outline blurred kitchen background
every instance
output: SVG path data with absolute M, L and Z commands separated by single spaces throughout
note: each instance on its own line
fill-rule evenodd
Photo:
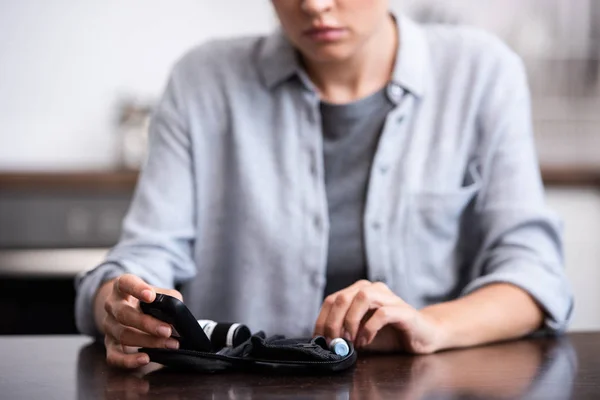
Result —
M 163 88 L 171 66 L 187 49 L 209 38 L 266 33 L 277 25 L 268 0 L 52 0 L 0 0 L 0 308 L 3 312 L 0 333 L 73 333 L 73 277 L 79 272 L 93 267 L 116 241 L 135 184 L 136 170 L 144 160 L 148 117 Z M 524 58 L 530 75 L 538 151 L 549 201 L 565 220 L 566 269 L 576 294 L 576 309 L 571 330 L 600 330 L 600 24 L 600 0 L 391 0 L 393 9 L 407 13 L 421 21 L 477 25 L 500 36 Z

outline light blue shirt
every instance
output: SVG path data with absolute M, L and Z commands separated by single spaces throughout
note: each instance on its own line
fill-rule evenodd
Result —
M 246 323 L 253 331 L 264 330 L 269 334 L 310 335 L 320 308 L 325 285 L 329 222 L 324 177 L 322 132 L 317 91 L 302 70 L 293 48 L 280 31 L 270 36 L 214 41 L 192 50 L 177 63 L 151 126 L 149 159 L 142 172 L 129 213 L 124 222 L 122 238 L 101 266 L 79 278 L 75 317 L 80 331 L 96 335 L 91 304 L 100 282 L 129 271 L 153 285 L 169 288 L 185 281 L 184 300 L 197 318 Z M 416 308 L 457 298 L 494 282 L 508 282 L 524 289 L 545 309 L 547 329 L 564 331 L 574 302 L 563 271 L 560 223 L 546 206 L 533 141 L 529 91 L 521 59 L 494 37 L 468 27 L 421 26 L 403 17 L 398 17 L 400 44 L 393 76 L 386 90 L 395 107 L 387 116 L 371 170 L 364 216 L 364 237 L 369 279 L 385 282 L 397 295 Z

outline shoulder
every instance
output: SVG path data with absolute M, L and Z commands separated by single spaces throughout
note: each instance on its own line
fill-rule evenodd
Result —
M 263 36 L 247 36 L 227 39 L 214 39 L 203 43 L 191 49 L 181 57 L 177 65 L 190 66 L 195 66 L 206 63 L 220 63 L 224 62 L 233 63 L 248 61 L 248 57 L 251 57 L 257 47 L 264 38 Z
M 473 62 L 517 62 L 521 59 L 506 43 L 497 36 L 489 32 L 475 27 L 460 25 L 421 25 L 426 35 L 429 44 L 433 53 L 442 57 L 451 57 Z
M 508 79 L 519 78 L 524 78 L 525 70 L 522 60 L 511 48 L 498 37 L 493 34 L 474 27 L 455 25 L 422 25 L 429 45 L 433 64 L 435 69 L 442 70 L 456 74 L 467 76 L 476 83 L 504 77 Z
M 201 84 L 205 87 L 217 82 L 217 79 L 225 82 L 242 79 L 256 72 L 256 57 L 266 36 L 248 36 L 229 39 L 218 39 L 205 42 L 191 49 L 180 58 L 173 67 L 171 75 L 174 80 L 186 82 L 187 86 L 194 87 L 194 83 Z
M 433 103 L 443 112 L 456 112 L 459 120 L 465 116 L 467 124 L 473 123 L 476 128 L 472 131 L 476 136 L 476 143 L 495 143 L 498 134 L 502 134 L 498 127 L 504 126 L 510 118 L 514 119 L 511 123 L 520 119 L 524 125 L 529 113 L 530 92 L 525 66 L 520 56 L 498 37 L 492 34 L 473 27 L 442 25 L 422 25 L 430 55 L 432 93 Z M 524 127 L 520 132 L 527 132 Z M 485 151 L 480 149 L 476 152 Z

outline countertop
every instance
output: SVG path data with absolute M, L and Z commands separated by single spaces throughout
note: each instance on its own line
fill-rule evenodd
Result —
M 66 172 L 0 172 L 0 191 L 15 190 L 53 191 L 58 190 L 75 190 L 104 192 L 117 191 L 132 191 L 136 185 L 138 173 L 134 171 L 98 171 Z
M 53 191 L 58 190 L 76 190 L 101 192 L 120 191 L 133 191 L 137 181 L 138 173 L 134 171 L 93 171 L 91 172 L 0 172 L 0 191 L 15 190 Z M 541 168 L 543 182 L 548 186 L 592 186 L 600 188 L 600 166 L 588 165 L 572 166 L 548 165 Z
M 600 333 L 576 333 L 557 339 L 533 339 L 510 342 L 464 350 L 449 351 L 429 356 L 389 355 L 361 355 L 354 369 L 332 376 L 287 376 L 232 373 L 208 375 L 170 371 L 153 363 L 138 371 L 125 371 L 106 367 L 103 348 L 88 338 L 80 336 L 0 337 L 0 398 L 13 400 L 42 398 L 49 399 L 173 399 L 195 398 L 242 399 L 298 398 L 307 399 L 488 399 L 492 398 L 513 399 L 531 398 L 548 400 L 555 399 L 600 399 Z

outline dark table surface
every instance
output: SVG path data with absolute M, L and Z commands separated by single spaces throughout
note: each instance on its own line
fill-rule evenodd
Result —
M 579 333 L 568 335 L 560 339 L 538 339 L 510 342 L 490 346 L 417 357 L 404 355 L 367 356 L 361 355 L 354 369 L 332 376 L 266 376 L 247 374 L 208 375 L 172 372 L 154 365 L 141 371 L 128 372 L 106 367 L 103 347 L 82 336 L 0 337 L 0 399 L 143 399 L 147 398 L 166 399 L 206 398 L 213 399 L 263 399 L 278 398 L 327 399 L 497 399 L 529 398 L 536 399 L 600 399 L 600 333 Z

